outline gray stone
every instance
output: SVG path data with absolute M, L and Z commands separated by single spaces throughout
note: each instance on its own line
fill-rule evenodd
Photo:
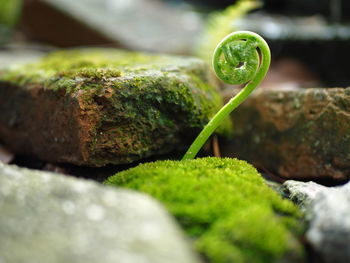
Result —
M 155 262 L 162 263 L 167 262 L 171 263 L 184 262 L 189 263 L 198 262 L 196 257 L 190 249 L 183 235 L 173 220 L 159 204 L 148 196 L 127 190 L 110 188 L 96 183 L 51 173 L 31 170 L 0 164 L 0 263 L 60 263 L 64 262 L 101 263 L 144 263 Z
M 350 262 L 350 183 L 337 187 L 327 187 L 311 182 L 306 183 L 294 181 L 288 181 L 283 184 L 284 191 L 288 197 L 303 207 L 309 226 L 306 234 L 306 238 L 313 248 L 319 258 L 317 262 L 334 263 L 343 263 Z
M 14 154 L 7 149 L 1 145 L 0 146 L 0 162 L 7 163 L 8 163 L 12 162 L 15 156 L 14 155 Z
M 40 47 L 36 46 L 17 46 L 15 47 L 8 47 L 0 50 L 0 70 L 6 69 L 6 68 L 28 63 L 33 62 L 37 60 L 44 55 L 45 55 L 45 51 L 40 49 Z
M 282 189 L 283 194 L 285 195 L 294 202 L 296 203 L 304 209 L 309 206 L 312 201 L 316 199 L 316 196 L 323 190 L 328 189 L 330 189 L 326 187 L 311 181 L 306 183 L 304 182 L 296 181 L 292 180 L 288 180 L 283 184 Z

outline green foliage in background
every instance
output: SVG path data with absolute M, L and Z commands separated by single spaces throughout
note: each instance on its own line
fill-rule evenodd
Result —
M 284 200 L 276 193 L 268 187 L 256 169 L 244 161 L 227 158 L 202 158 L 193 160 L 177 161 L 160 161 L 142 164 L 134 168 L 119 173 L 106 180 L 105 184 L 134 189 L 149 194 L 163 203 L 166 207 L 176 218 L 186 232 L 194 241 L 195 248 L 205 258 L 205 262 L 226 263 L 230 262 L 241 263 L 283 262 L 288 257 L 293 262 L 302 262 L 302 247 L 296 240 L 295 233 L 300 231 L 298 220 L 300 215 L 296 207 L 289 200 Z
M 218 12 L 214 12 L 208 17 L 207 24 L 201 37 L 196 47 L 194 54 L 208 62 L 211 62 L 212 56 L 216 46 L 224 37 L 234 31 L 239 30 L 233 26 L 234 21 L 242 17 L 248 13 L 248 12 L 261 6 L 260 2 L 256 0 L 240 0 L 235 4 L 226 8 L 225 10 Z
M 22 4 L 22 0 L 0 0 L 0 25 L 11 27 L 15 25 L 20 15 Z
M 12 30 L 11 30 L 16 24 L 20 16 L 22 5 L 22 0 L 0 0 L 0 45 L 5 43 L 9 41 L 11 37 Z

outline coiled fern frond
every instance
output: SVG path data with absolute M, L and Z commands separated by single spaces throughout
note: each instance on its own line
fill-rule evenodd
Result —
M 252 91 L 259 85 L 264 78 L 269 68 L 271 58 L 269 46 L 262 37 L 255 33 L 248 31 L 238 31 L 228 35 L 219 43 L 214 51 L 212 63 L 215 73 L 219 79 L 228 84 L 246 84 L 242 90 L 227 102 L 208 123 L 197 137 L 183 157 L 183 160 L 189 159 L 193 159 L 207 140 L 224 119 L 247 98 Z

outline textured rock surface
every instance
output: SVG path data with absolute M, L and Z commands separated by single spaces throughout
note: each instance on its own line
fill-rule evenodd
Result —
M 179 262 L 194 263 L 198 261 L 188 246 L 181 232 L 170 217 L 157 202 L 142 194 L 121 189 L 113 189 L 101 186 L 93 182 L 75 179 L 65 176 L 36 171 L 0 164 L 0 262 L 32 263 L 76 262 L 93 263 L 102 262 L 107 263 L 124 262 L 133 263 L 164 262 L 175 263 Z
M 206 64 L 200 60 L 193 58 L 149 55 L 110 49 L 87 49 L 55 52 L 32 64 L 19 66 L 0 73 L 0 137 L 5 146 L 17 153 L 33 155 L 40 159 L 53 162 L 66 162 L 80 165 L 101 166 L 111 163 L 115 164 L 126 163 L 156 154 L 167 153 L 187 147 L 208 120 L 221 107 L 222 102 Z
M 285 195 L 294 202 L 304 209 L 305 209 L 309 206 L 312 201 L 316 199 L 317 195 L 324 190 L 329 190 L 332 188 L 328 188 L 319 184 L 312 182 L 306 182 L 308 183 L 298 181 L 290 180 L 289 180 L 284 183 L 280 189 L 282 189 L 282 194 Z
M 344 180 L 350 177 L 350 88 L 340 88 L 284 89 L 257 89 L 246 102 L 241 105 L 233 114 L 235 135 L 231 144 L 224 148 L 224 155 L 233 155 L 245 159 L 286 178 L 293 178 L 314 179 L 318 178 L 337 180 Z
M 309 226 L 306 235 L 307 240 L 315 251 L 317 258 L 314 262 L 338 263 L 345 263 L 350 262 L 350 182 L 343 186 L 330 188 L 311 182 L 306 183 L 294 181 L 286 181 L 283 186 L 285 194 L 291 199 L 301 205 L 306 212 L 306 216 Z

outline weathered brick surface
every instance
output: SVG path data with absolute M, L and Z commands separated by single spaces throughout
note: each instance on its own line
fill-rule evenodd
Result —
M 185 148 L 221 105 L 221 100 L 206 64 L 197 59 L 189 58 L 151 55 L 112 50 L 82 50 L 60 51 L 49 55 L 36 63 L 5 71 L 0 73 L 0 141 L 15 152 L 30 155 L 53 162 L 63 162 L 91 166 L 101 166 L 111 163 L 115 164 L 126 163 L 156 154 L 161 154 Z M 224 126 L 221 131 L 227 130 Z
M 234 122 L 234 137 L 230 144 L 225 146 L 224 154 L 237 156 L 254 163 L 260 167 L 287 178 L 294 178 L 307 180 L 316 179 L 346 180 L 350 178 L 350 88 L 321 88 L 299 89 L 267 89 L 257 89 L 246 102 L 241 105 L 232 115 Z

